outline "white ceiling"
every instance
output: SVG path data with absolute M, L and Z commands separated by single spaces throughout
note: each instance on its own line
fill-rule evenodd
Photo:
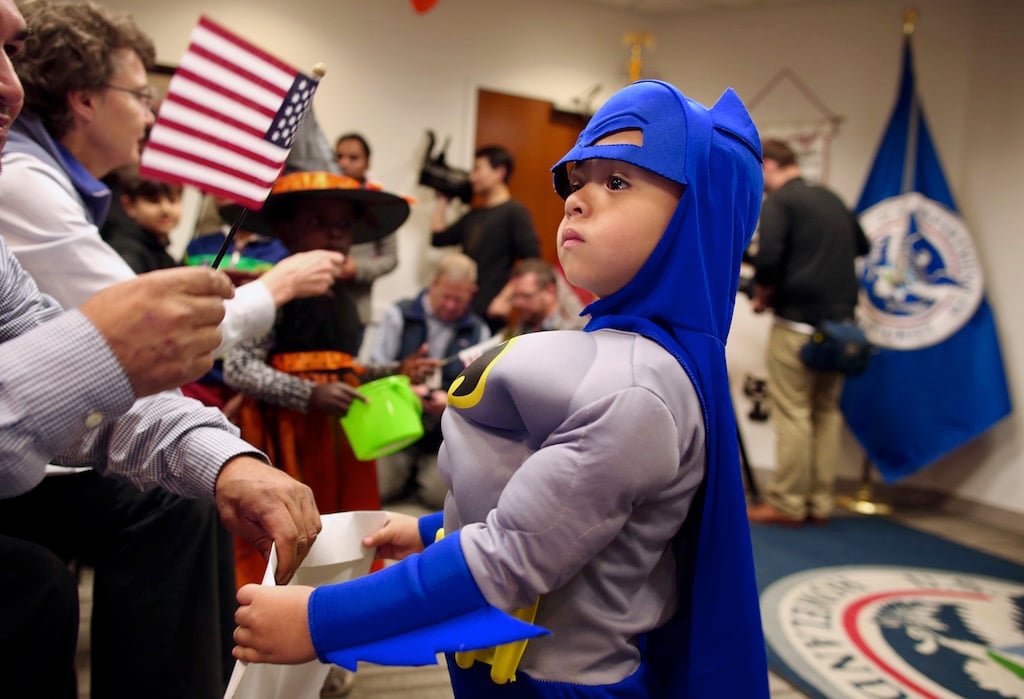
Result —
M 576 0 L 589 4 L 598 5 L 643 15 L 677 15 L 687 12 L 703 10 L 723 10 L 798 4 L 824 4 L 837 2 L 841 0 Z

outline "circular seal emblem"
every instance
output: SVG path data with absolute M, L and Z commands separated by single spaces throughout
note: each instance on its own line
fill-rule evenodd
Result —
M 766 638 L 770 648 L 802 681 L 829 699 L 901 698 L 922 697 L 934 699 L 975 698 L 1024 698 L 1024 583 L 946 570 L 876 566 L 842 566 L 805 571 L 782 578 L 768 586 L 760 597 Z
M 900 350 L 920 349 L 943 341 L 955 333 L 973 316 L 984 295 L 982 273 L 970 234 L 961 218 L 943 205 L 915 192 L 885 199 L 861 214 L 860 222 L 871 243 L 871 252 L 858 268 L 861 285 L 858 319 L 869 340 L 877 346 Z

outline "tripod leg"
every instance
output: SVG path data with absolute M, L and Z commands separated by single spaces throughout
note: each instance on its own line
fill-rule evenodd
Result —
M 746 482 L 747 490 L 750 495 L 751 501 L 756 504 L 760 502 L 759 490 L 750 465 L 745 445 L 738 421 L 736 423 L 736 433 L 740 456 L 741 465 Z

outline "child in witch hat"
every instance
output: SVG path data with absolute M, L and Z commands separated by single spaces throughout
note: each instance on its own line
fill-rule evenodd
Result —
M 241 345 L 224 359 L 224 382 L 246 394 L 238 422 L 246 439 L 268 452 L 274 463 L 313 489 L 320 512 L 380 509 L 375 462 L 356 460 L 337 418 L 346 414 L 353 400 L 365 400 L 356 387 L 362 382 L 394 373 L 406 373 L 418 382 L 437 366 L 437 360 L 425 358 L 425 350 L 398 363 L 364 366 L 356 362 L 361 328 L 353 300 L 342 287 L 337 286 L 327 295 L 293 300 L 282 307 L 270 334 Z M 294 172 L 278 179 L 260 216 L 265 216 L 271 229 L 291 253 L 325 249 L 347 254 L 353 242 L 368 242 L 393 232 L 407 219 L 410 205 L 402 198 L 386 192 L 362 189 L 354 179 L 326 172 Z M 260 581 L 266 561 L 253 548 L 241 553 L 236 570 L 240 583 Z

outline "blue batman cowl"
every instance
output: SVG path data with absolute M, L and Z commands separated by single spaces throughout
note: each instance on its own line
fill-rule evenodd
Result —
M 640 81 L 614 94 L 592 118 L 575 145 L 553 168 L 555 188 L 563 197 L 568 194 L 568 163 L 595 158 L 622 160 L 684 185 L 685 189 L 662 238 L 636 276 L 624 288 L 587 306 L 591 318 L 586 331 L 608 328 L 636 332 L 660 344 L 678 360 L 694 384 L 703 407 L 708 459 L 705 480 L 689 517 L 676 539 L 681 601 L 674 619 L 645 639 L 652 698 L 768 697 L 766 658 L 739 461 L 736 427 L 726 368 L 725 345 L 732 319 L 741 258 L 756 225 L 763 189 L 759 135 L 746 109 L 731 88 L 709 109 L 688 98 L 671 85 L 657 81 Z M 632 128 L 643 132 L 643 145 L 592 145 L 607 135 Z

